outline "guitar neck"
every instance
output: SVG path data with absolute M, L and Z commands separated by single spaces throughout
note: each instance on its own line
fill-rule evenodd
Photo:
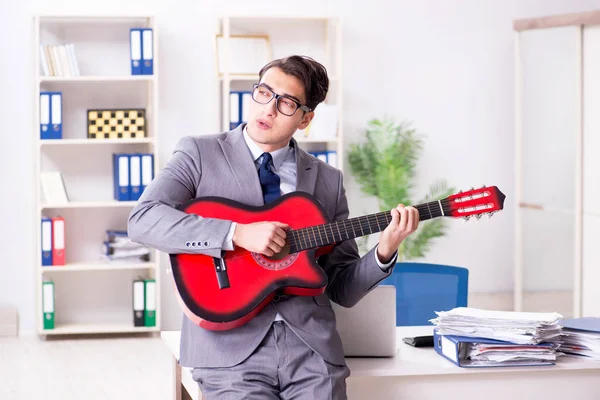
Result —
M 298 229 L 288 231 L 287 238 L 287 242 L 290 246 L 290 253 L 293 253 L 314 248 L 331 245 L 340 242 L 379 232 L 384 230 L 388 226 L 392 219 L 390 211 L 386 211 L 353 218 L 341 221 Z M 415 206 L 419 213 L 420 221 L 449 215 L 450 211 L 446 203 L 443 199 L 442 201 L 433 201 Z

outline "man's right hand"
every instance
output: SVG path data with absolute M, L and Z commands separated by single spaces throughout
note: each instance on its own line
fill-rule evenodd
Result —
M 237 223 L 232 240 L 234 245 L 241 247 L 249 251 L 263 254 L 267 256 L 272 256 L 280 252 L 282 247 L 285 246 L 286 233 L 284 229 L 289 225 L 278 222 L 256 222 L 258 223 L 245 224 Z

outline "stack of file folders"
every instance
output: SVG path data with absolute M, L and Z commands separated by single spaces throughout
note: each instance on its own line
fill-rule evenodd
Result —
M 130 240 L 126 231 L 108 230 L 105 234 L 105 240 L 103 246 L 104 258 L 109 261 L 132 262 L 146 262 L 150 261 L 150 257 L 151 249 L 138 243 L 135 243 Z
M 595 360 L 600 360 L 600 318 L 596 317 L 585 317 L 583 318 L 571 319 L 560 321 L 563 326 L 561 351 L 567 354 L 588 357 Z
M 462 307 L 445 312 L 436 312 L 437 318 L 430 320 L 436 327 L 434 331 L 434 346 L 437 353 L 462 367 L 524 366 L 543 365 L 553 365 L 561 354 L 558 350 L 562 342 L 562 327 L 559 322 L 563 316 L 556 313 L 540 313 L 493 311 Z

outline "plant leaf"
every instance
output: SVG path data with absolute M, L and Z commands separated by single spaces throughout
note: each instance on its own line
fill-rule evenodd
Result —
M 443 236 L 446 228 L 446 220 L 439 218 L 437 219 L 425 221 L 419 224 L 419 228 L 403 241 L 403 259 L 409 259 L 422 258 L 430 249 L 432 245 L 432 239 Z

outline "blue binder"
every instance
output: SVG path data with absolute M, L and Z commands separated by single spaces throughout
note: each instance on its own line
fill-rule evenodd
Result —
M 105 231 L 105 242 L 109 242 L 110 243 L 114 241 L 114 239 L 119 238 L 123 238 L 128 239 L 128 232 L 125 230 L 117 230 L 109 229 Z
M 141 194 L 151 182 L 154 178 L 154 154 L 142 154 L 141 159 Z
M 128 201 L 131 199 L 130 188 L 130 175 L 129 171 L 130 169 L 129 154 L 115 154 L 113 156 L 113 172 L 114 194 L 114 199 L 118 201 Z
M 581 317 L 583 318 L 565 319 L 558 322 L 566 329 L 576 330 L 580 331 L 600 333 L 600 317 Z
M 130 49 L 131 71 L 132 75 L 142 75 L 142 29 L 138 28 L 130 28 Z
M 142 37 L 141 41 L 142 45 L 142 75 L 153 75 L 153 30 L 149 28 L 144 28 L 146 29 L 141 29 Z
M 62 139 L 62 92 L 44 91 L 40 93 L 40 137 L 42 140 L 51 139 Z
M 311 151 L 310 154 L 323 161 L 326 163 L 328 162 L 327 153 L 327 151 Z
M 141 183 L 142 177 L 141 158 L 141 154 L 129 154 L 129 182 L 130 200 L 135 201 L 139 199 L 141 195 L 142 191 L 142 187 Z
M 337 151 L 333 150 L 328 150 L 326 151 L 327 157 L 327 163 L 332 166 L 336 168 L 338 168 L 338 162 Z
M 239 125 L 247 121 L 247 112 L 249 107 L 248 103 L 251 95 L 251 91 L 244 91 L 230 90 L 230 129 L 233 130 Z
M 53 266 L 52 248 L 53 250 L 52 220 L 47 217 L 42 217 L 41 222 L 41 238 L 42 266 Z
M 543 366 L 554 365 L 555 363 L 551 361 L 546 361 L 542 360 L 529 362 L 508 362 L 472 365 L 461 352 L 467 344 L 477 343 L 492 344 L 508 344 L 508 342 L 483 338 L 478 338 L 448 335 L 439 335 L 436 329 L 434 332 L 434 349 L 438 354 L 460 367 L 467 368 L 509 367 L 522 366 Z M 536 346 L 545 347 L 552 347 L 552 344 L 539 344 Z

